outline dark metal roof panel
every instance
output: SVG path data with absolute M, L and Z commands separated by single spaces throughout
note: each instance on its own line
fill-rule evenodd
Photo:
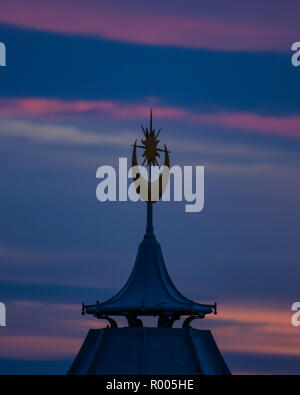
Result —
M 104 313 L 117 315 L 125 311 L 135 311 L 140 313 L 168 311 L 171 312 L 179 312 L 182 314 L 195 314 L 199 313 L 208 314 L 215 310 L 215 305 L 210 305 L 200 304 L 192 301 L 183 296 L 176 288 L 169 275 L 166 268 L 160 246 L 155 237 L 149 239 L 145 238 L 140 245 L 137 256 L 136 261 L 131 274 L 125 286 L 113 297 L 106 301 L 95 305 L 89 305 L 85 306 L 85 312 L 91 314 L 100 313 Z
M 90 330 L 79 352 L 70 369 L 69 374 L 109 374 L 113 375 L 136 374 L 180 374 L 184 375 L 189 374 L 210 375 L 231 374 L 216 344 L 210 331 L 187 328 L 107 328 L 105 329 Z

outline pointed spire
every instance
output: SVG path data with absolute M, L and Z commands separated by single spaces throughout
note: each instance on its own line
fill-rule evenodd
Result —
M 145 238 L 153 238 L 155 237 L 153 233 L 153 209 L 152 204 L 151 202 L 147 202 L 147 222 Z M 152 107 L 150 110 L 150 132 L 148 133 L 152 133 Z M 150 164 L 149 172 L 150 184 L 150 197 L 151 195 L 151 162 Z
M 96 316 L 97 318 L 110 319 L 108 315 L 126 316 L 130 326 L 140 326 L 141 322 L 136 318 L 139 315 L 159 316 L 158 327 L 166 326 L 172 327 L 174 320 L 186 315 L 191 316 L 186 323 L 187 326 L 191 320 L 197 318 L 204 318 L 206 314 L 216 313 L 216 304 L 201 304 L 188 299 L 181 294 L 177 289 L 170 278 L 165 265 L 160 246 L 157 241 L 153 229 L 153 202 L 151 200 L 151 167 L 154 162 L 156 151 L 165 151 L 165 166 L 170 167 L 168 152 L 165 145 L 165 150 L 155 148 L 154 154 L 150 151 L 149 160 L 146 152 L 144 155 L 148 160 L 149 168 L 149 185 L 147 207 L 147 219 L 146 232 L 143 241 L 141 242 L 135 264 L 131 274 L 126 284 L 115 296 L 104 302 L 93 305 L 83 305 L 82 312 Z M 134 145 L 132 160 L 133 167 L 137 165 L 136 152 L 137 147 L 147 149 L 147 140 L 154 137 L 154 132 L 152 128 L 152 108 L 150 111 L 150 131 L 146 130 L 142 127 L 146 140 L 142 140 L 143 146 Z

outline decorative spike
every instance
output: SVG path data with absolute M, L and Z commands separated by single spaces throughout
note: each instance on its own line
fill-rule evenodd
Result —
M 144 129 L 143 125 L 140 125 L 145 136 L 146 137 L 145 129 Z

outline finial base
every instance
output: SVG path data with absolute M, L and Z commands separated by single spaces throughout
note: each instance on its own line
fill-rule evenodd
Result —
M 153 232 L 153 212 L 152 203 L 148 202 L 147 203 L 147 220 L 146 233 L 144 237 L 145 238 L 149 239 L 150 238 L 155 238 L 155 236 Z

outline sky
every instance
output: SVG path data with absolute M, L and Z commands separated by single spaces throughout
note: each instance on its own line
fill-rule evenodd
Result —
M 171 164 L 205 166 L 205 207 L 201 213 L 185 213 L 183 202 L 160 202 L 154 206 L 154 229 L 162 248 L 168 270 L 177 288 L 186 296 L 199 302 L 218 303 L 218 315 L 193 323 L 194 328 L 210 328 L 229 367 L 235 374 L 299 374 L 300 358 L 300 329 L 291 325 L 291 305 L 300 300 L 299 180 L 300 162 L 300 69 L 291 65 L 292 43 L 300 40 L 297 1 L 288 0 L 239 2 L 228 0 L 197 1 L 53 0 L 0 0 L 0 42 L 6 43 L 7 67 L 0 67 L 0 299 L 7 307 L 7 327 L 0 327 L 0 373 L 66 374 L 89 328 L 103 328 L 107 323 L 81 315 L 81 302 L 90 303 L 112 297 L 125 283 L 133 266 L 138 246 L 145 231 L 145 204 L 128 202 L 99 202 L 96 198 L 96 169 L 103 165 L 117 166 L 119 157 L 131 158 L 131 143 L 142 137 L 140 124 L 147 125 L 152 107 L 154 128 L 162 128 L 160 139 L 171 151 Z

